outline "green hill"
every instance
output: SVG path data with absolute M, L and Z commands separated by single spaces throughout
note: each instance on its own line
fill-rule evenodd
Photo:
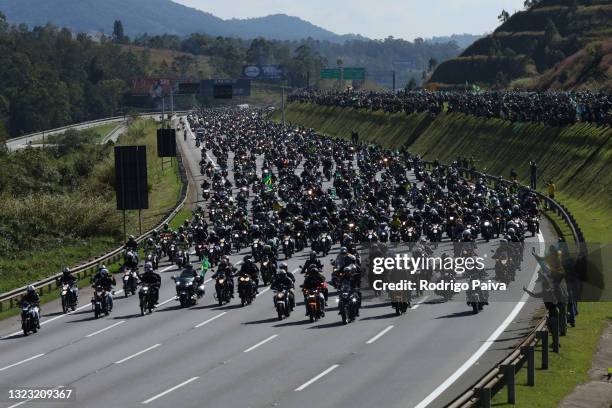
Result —
M 475 83 L 488 87 L 502 87 L 513 86 L 531 89 L 571 89 L 582 88 L 608 90 L 612 89 L 612 25 L 612 0 L 539 0 L 527 10 L 512 15 L 491 34 L 477 41 L 465 50 L 459 57 L 442 63 L 435 71 L 429 80 L 430 86 L 455 86 Z

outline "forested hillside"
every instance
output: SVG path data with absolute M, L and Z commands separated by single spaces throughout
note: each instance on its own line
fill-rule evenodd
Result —
M 430 79 L 430 83 L 445 85 L 479 84 L 501 88 L 508 86 L 535 89 L 570 89 L 581 88 L 611 90 L 612 86 L 612 4 L 611 0 L 526 0 L 525 4 L 527 8 L 511 16 L 504 11 L 498 16 L 502 23 L 492 34 L 477 41 L 469 47 L 457 58 L 446 61 L 439 66 Z

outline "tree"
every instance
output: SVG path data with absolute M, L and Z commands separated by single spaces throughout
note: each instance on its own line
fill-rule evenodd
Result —
M 429 71 L 433 71 L 437 66 L 438 65 L 438 61 L 437 59 L 432 57 L 433 58 L 430 58 L 428 63 Z
M 504 8 L 504 11 L 503 9 L 498 17 L 497 16 L 498 20 L 502 23 L 505 23 L 510 17 L 510 15 Z
M 114 23 L 113 28 L 113 32 L 112 36 L 113 42 L 120 44 L 124 44 L 127 43 L 127 38 L 124 33 L 124 28 L 122 23 L 121 20 L 115 20 Z

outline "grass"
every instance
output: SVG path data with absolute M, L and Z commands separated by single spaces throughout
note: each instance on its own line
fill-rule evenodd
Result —
M 0 291 L 4 292 L 44 278 L 60 272 L 64 266 L 75 266 L 87 260 L 93 259 L 115 248 L 122 243 L 123 236 L 98 236 L 85 241 L 77 242 L 73 245 L 41 250 L 35 250 L 22 253 L 17 260 L 0 259 Z M 171 167 L 167 165 L 161 170 L 161 161 L 156 156 L 156 123 L 150 120 L 137 122 L 132 125 L 130 132 L 119 140 L 119 144 L 146 144 L 148 148 L 148 178 L 150 186 L 149 193 L 149 209 L 142 211 L 142 228 L 143 232 L 157 225 L 176 205 L 180 196 L 181 184 L 176 163 Z M 139 235 L 138 211 L 127 211 L 127 234 Z M 122 230 L 123 224 L 121 213 L 117 211 L 113 216 L 113 220 L 118 230 Z M 107 160 L 113 162 L 113 157 L 111 153 Z
M 457 156 L 478 158 L 477 167 L 487 173 L 508 177 L 511 168 L 515 168 L 522 182 L 527 182 L 529 171 L 528 161 L 535 159 L 539 166 L 541 190 L 546 190 L 543 181 L 552 178 L 557 186 L 557 199 L 567 207 L 577 220 L 588 243 L 602 248 L 597 254 L 602 266 L 604 284 L 607 291 L 603 295 L 606 302 L 580 302 L 576 327 L 569 330 L 567 337 L 562 338 L 562 347 L 559 356 L 551 352 L 549 370 L 536 372 L 536 387 L 523 386 L 526 382 L 526 370 L 520 370 L 517 380 L 517 407 L 554 407 L 579 384 L 589 380 L 587 373 L 603 329 L 612 318 L 612 293 L 612 177 L 612 129 L 588 124 L 577 124 L 566 127 L 555 127 L 538 124 L 514 123 L 459 114 L 441 114 L 433 120 L 419 114 L 405 115 L 293 103 L 287 107 L 286 116 L 288 121 L 314 128 L 321 132 L 337 137 L 348 138 L 353 129 L 358 131 L 362 140 L 378 143 L 389 148 L 404 146 L 430 160 L 437 159 L 450 164 Z M 548 214 L 563 236 L 570 236 L 569 228 L 555 214 Z M 501 390 L 494 400 L 496 406 L 505 405 L 505 390 Z M 280 120 L 280 114 L 276 113 L 275 120 Z
M 93 127 L 86 129 L 86 131 L 91 133 L 93 137 L 92 143 L 93 142 L 99 143 L 102 140 L 114 129 L 118 126 L 118 123 L 110 123 L 102 125 Z M 45 137 L 45 143 L 49 143 L 53 144 L 57 141 L 57 136 L 62 134 L 55 134 Z M 32 142 L 32 144 L 37 145 L 42 145 L 43 143 L 42 139 Z
M 568 335 L 560 338 L 561 347 L 559 355 L 549 350 L 549 370 L 539 370 L 541 358 L 541 349 L 537 347 L 535 356 L 536 364 L 535 387 L 527 386 L 527 369 L 522 369 L 517 373 L 516 382 L 516 405 L 506 404 L 506 389 L 502 389 L 492 400 L 492 406 L 498 407 L 537 408 L 547 408 L 556 407 L 562 399 L 574 389 L 576 385 L 589 381 L 588 372 L 592 363 L 592 355 L 596 349 L 600 337 L 606 325 L 612 321 L 611 303 L 580 303 L 576 327 L 569 328 Z

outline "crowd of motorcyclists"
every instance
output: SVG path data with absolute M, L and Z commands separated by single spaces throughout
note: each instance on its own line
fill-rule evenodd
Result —
M 349 90 L 343 92 L 326 90 L 302 89 L 289 96 L 288 100 L 313 103 L 328 106 L 350 107 L 359 109 L 378 110 L 395 113 L 400 112 L 412 113 L 427 112 L 433 116 L 437 115 L 444 111 L 457 112 L 488 118 L 499 118 L 515 122 L 531 122 L 544 123 L 555 126 L 572 124 L 578 122 L 590 122 L 601 125 L 612 125 L 612 98 L 609 94 L 602 92 L 583 91 L 561 92 L 482 91 L 477 92 L 435 91 L 420 90 L 416 91 L 401 91 L 396 93 Z
M 301 284 L 305 313 L 312 322 L 324 317 L 329 295 L 328 283 L 337 290 L 339 314 L 345 324 L 358 318 L 364 291 L 373 291 L 371 275 L 364 254 L 391 244 L 415 256 L 432 253 L 441 242 L 453 242 L 453 257 L 476 257 L 479 243 L 498 239 L 499 245 L 494 252 L 495 280 L 510 284 L 522 266 L 525 237 L 539 233 L 540 202 L 534 193 L 514 182 L 498 182 L 492 186 L 482 179 L 467 181 L 461 177 L 458 166 L 427 165 L 404 149 L 392 151 L 379 146 L 360 144 L 319 135 L 313 130 L 300 127 L 284 127 L 267 119 L 264 112 L 253 110 L 207 110 L 192 113 L 180 122 L 179 129 L 194 134 L 202 158 L 200 162 L 202 204 L 195 209 L 192 217 L 174 230 L 166 224 L 139 245 L 133 236 L 127 240 L 123 268 L 125 297 L 140 284 L 141 312 L 152 311 L 158 303 L 161 277 L 155 270 L 164 258 L 181 270 L 174 278 L 177 298 L 183 308 L 191 306 L 204 296 L 204 276 L 210 271 L 215 284 L 213 296 L 220 305 L 231 302 L 237 294 L 243 306 L 251 304 L 260 293 L 260 285 L 270 285 L 279 319 L 288 317 L 296 305 L 296 271 L 304 276 Z M 112 312 L 115 279 L 104 265 L 92 279 L 94 290 L 92 302 L 96 316 Z M 477 314 L 489 301 L 485 290 L 466 293 L 466 301 Z M 399 315 L 410 307 L 412 293 L 387 293 Z M 290 272 L 286 261 L 304 249 L 309 254 L 300 269 Z M 334 246 L 339 251 L 332 263 L 331 279 L 327 279 L 320 257 L 328 254 Z M 72 288 L 76 281 L 67 268 L 59 281 Z M 418 275 L 429 279 L 445 271 L 423 270 Z M 483 279 L 483 271 L 462 277 L 468 280 Z M 143 274 L 139 272 L 139 249 L 144 253 Z M 242 254 L 242 260 L 233 265 L 229 256 Z

